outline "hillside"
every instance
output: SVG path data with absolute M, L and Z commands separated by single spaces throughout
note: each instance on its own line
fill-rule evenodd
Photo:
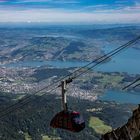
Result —
M 42 136 L 56 137 L 58 138 L 59 137 L 63 140 L 69 140 L 73 139 L 77 140 L 80 138 L 81 140 L 85 140 L 85 138 L 89 140 L 93 139 L 96 140 L 100 139 L 102 133 L 97 133 L 95 129 L 90 126 L 90 119 L 92 116 L 98 118 L 104 122 L 105 124 L 114 128 L 124 123 L 131 114 L 131 109 L 135 107 L 134 106 L 129 104 L 123 105 L 114 103 L 98 101 L 92 102 L 88 100 L 82 100 L 69 97 L 68 96 L 68 101 L 69 107 L 73 110 L 80 111 L 82 115 L 83 115 L 86 122 L 86 127 L 82 132 L 78 133 L 73 133 L 59 129 L 54 129 L 50 128 L 49 123 L 50 125 L 50 121 L 55 114 L 61 110 L 60 107 L 60 102 L 61 104 L 60 98 L 55 95 L 47 95 L 43 97 L 37 96 L 32 97 L 32 101 L 30 103 L 16 111 L 16 110 L 10 114 L 8 114 L 3 118 L 0 119 L 0 134 L 1 140 L 16 140 L 20 139 L 21 140 L 25 140 L 25 137 L 29 136 L 33 140 L 42 140 Z M 1 110 L 2 110 L 6 107 L 14 103 L 19 96 L 18 95 L 6 94 L 7 93 L 3 94 L 1 92 L 0 109 Z

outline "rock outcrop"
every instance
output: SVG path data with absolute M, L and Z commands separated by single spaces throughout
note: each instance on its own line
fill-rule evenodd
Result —
M 133 112 L 133 116 L 129 119 L 127 123 L 121 127 L 118 128 L 102 136 L 101 140 L 140 140 L 140 104 L 139 107 L 135 110 Z

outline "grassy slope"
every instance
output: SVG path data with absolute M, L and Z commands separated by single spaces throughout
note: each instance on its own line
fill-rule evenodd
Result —
M 25 135 L 25 140 L 32 140 L 31 136 L 27 133 L 23 134 Z
M 105 134 L 107 132 L 112 130 L 112 128 L 104 123 L 103 121 L 96 117 L 90 117 L 89 123 L 89 127 L 90 127 L 94 129 L 96 133 L 101 134 Z

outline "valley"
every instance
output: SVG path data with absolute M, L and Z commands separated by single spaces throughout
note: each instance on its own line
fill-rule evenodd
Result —
M 34 93 L 48 85 L 56 87 L 61 83 L 55 82 L 67 75 L 71 75 L 74 71 L 83 66 L 125 43 L 139 35 L 140 30 L 139 26 L 110 27 L 108 26 L 103 28 L 94 26 L 79 26 L 78 28 L 73 26 L 47 26 L 49 27 L 27 28 L 5 28 L 0 28 L 0 107 L 1 113 L 7 107 L 31 95 L 32 99 L 30 103 L 12 112 L 0 121 L 0 138 L 3 140 L 27 139 L 25 140 L 41 140 L 57 138 L 64 140 L 78 139 L 82 137 L 83 139 L 91 140 L 89 139 L 99 140 L 102 134 L 127 122 L 128 118 L 132 115 L 132 110 L 136 108 L 139 103 L 140 97 L 140 87 L 135 88 L 131 87 L 124 91 L 122 89 L 140 76 L 140 49 L 140 41 L 136 44 L 117 55 L 109 59 L 100 65 L 90 70 L 73 81 L 68 87 L 67 92 L 69 109 L 76 110 L 82 113 L 86 122 L 86 129 L 78 134 L 76 134 L 59 129 L 53 130 L 55 129 L 50 128 L 49 123 L 52 117 L 61 110 L 61 89 L 59 88 L 49 93 L 49 87 L 41 92 L 34 95 Z M 88 67 L 80 70 L 80 72 L 87 71 Z M 103 129 L 98 129 L 102 125 Z

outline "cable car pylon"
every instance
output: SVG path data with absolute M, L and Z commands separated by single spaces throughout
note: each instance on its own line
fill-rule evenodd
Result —
M 85 127 L 85 122 L 83 118 L 80 114 L 80 112 L 75 111 L 71 111 L 68 109 L 67 100 L 66 92 L 67 90 L 66 88 L 67 84 L 71 83 L 73 81 L 72 78 L 68 78 L 67 80 L 63 80 L 59 86 L 60 88 L 61 86 L 62 98 L 62 108 L 63 110 L 55 115 L 53 119 L 51 120 L 50 125 L 50 126 L 54 128 L 58 128 L 68 130 L 74 132 L 78 132 L 82 131 Z
M 67 84 L 68 84 L 72 82 L 72 78 L 69 78 L 69 79 L 61 81 L 61 85 L 59 86 L 61 86 L 62 96 L 62 107 L 64 111 L 67 111 L 68 110 L 67 101 L 66 91 L 68 90 L 66 88 Z

